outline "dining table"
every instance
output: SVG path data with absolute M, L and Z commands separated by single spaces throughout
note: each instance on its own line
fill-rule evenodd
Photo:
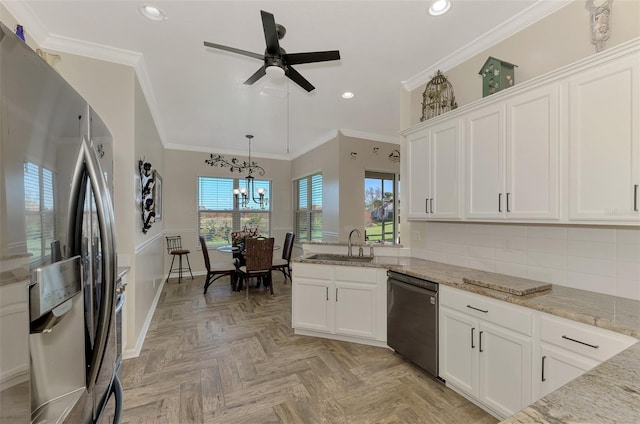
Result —
M 236 246 L 231 244 L 223 245 L 217 247 L 216 249 L 221 252 L 229 253 L 233 254 L 234 263 L 236 267 L 236 270 L 242 266 L 246 265 L 245 255 L 246 253 L 240 246 Z M 280 250 L 282 246 L 274 246 L 274 251 Z M 241 286 L 233 289 L 238 291 L 242 289 Z

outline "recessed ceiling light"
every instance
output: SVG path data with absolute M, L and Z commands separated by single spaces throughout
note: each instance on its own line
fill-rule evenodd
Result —
M 142 5 L 140 8 L 141 13 L 146 17 L 151 20 L 158 21 L 162 21 L 168 19 L 162 10 L 154 6 L 146 5 Z
M 450 9 L 451 5 L 451 4 L 450 0 L 432 0 L 431 4 L 428 11 L 430 15 L 435 16 L 441 15 L 445 13 Z
M 355 96 L 353 92 L 345 91 L 347 92 L 342 93 L 342 98 L 346 99 L 350 99 L 354 97 Z

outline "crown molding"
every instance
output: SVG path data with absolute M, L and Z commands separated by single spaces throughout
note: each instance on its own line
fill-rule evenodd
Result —
M 395 144 L 400 144 L 402 137 L 400 136 L 395 137 L 360 131 L 347 129 L 339 129 L 343 136 L 357 138 L 368 140 L 386 143 Z
M 230 149 L 222 149 L 215 147 L 208 147 L 196 145 L 188 145 L 176 143 L 169 143 L 165 145 L 165 149 L 185 151 L 210 154 L 211 153 L 225 155 L 230 155 L 243 157 L 247 157 L 247 150 L 242 151 Z M 252 152 L 252 158 L 280 160 L 290 160 L 289 155 L 270 154 L 258 153 Z
M 440 61 L 407 80 L 400 83 L 406 91 L 411 91 L 428 82 L 437 70 L 445 71 L 454 67 L 464 62 L 479 53 L 491 47 L 569 4 L 573 0 L 538 0 L 537 2 L 492 30 L 482 35 L 446 57 Z
M 297 158 L 338 137 L 338 130 L 330 130 L 322 136 L 317 138 L 307 145 L 302 149 L 291 153 L 289 159 L 292 160 Z

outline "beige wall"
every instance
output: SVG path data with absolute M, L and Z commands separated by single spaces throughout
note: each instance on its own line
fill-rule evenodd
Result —
M 518 65 L 515 71 L 516 85 L 596 53 L 595 48 L 591 43 L 590 20 L 590 12 L 585 5 L 586 1 L 573 1 L 563 8 L 455 67 L 451 69 L 442 69 L 454 88 L 454 92 L 459 106 L 465 105 L 482 97 L 481 77 L 478 72 L 487 58 L 491 56 Z M 609 48 L 640 36 L 640 0 L 617 0 L 612 3 L 611 26 L 611 36 L 605 45 Z M 411 92 L 410 103 L 410 124 L 418 123 L 421 116 L 422 94 L 426 84 Z M 402 128 L 407 128 L 406 123 L 402 122 Z
M 323 177 L 323 209 L 322 213 L 323 217 L 323 240 L 328 241 L 337 241 L 340 230 L 339 204 L 340 188 L 338 154 L 339 156 L 338 143 L 338 136 L 328 141 L 314 149 L 294 159 L 291 163 L 292 176 L 291 181 L 317 173 L 322 173 Z
M 399 145 L 344 136 L 341 132 L 338 136 L 292 161 L 292 180 L 298 179 L 319 172 L 323 173 L 323 240 L 330 242 L 340 241 L 345 242 L 351 229 L 358 228 L 364 237 L 364 179 L 365 171 L 373 171 L 399 173 L 401 164 L 389 160 L 388 156 L 395 149 L 400 149 Z M 374 153 L 374 148 L 378 148 L 378 154 Z
M 198 240 L 198 225 L 197 178 L 202 176 L 244 178 L 246 174 L 230 173 L 229 168 L 212 167 L 204 162 L 211 153 L 166 149 L 164 162 L 165 168 L 163 185 L 165 190 L 164 215 L 163 220 L 166 235 L 182 235 L 183 247 L 191 250 L 190 261 L 193 272 L 205 272 L 204 263 Z M 251 158 L 265 169 L 265 175 L 256 178 L 271 180 L 271 193 L 266 193 L 272 206 L 271 227 L 271 236 L 275 237 L 275 244 L 282 246 L 286 232 L 292 231 L 291 196 L 292 189 L 290 161 L 259 158 Z M 221 262 L 230 260 L 230 254 L 210 249 L 211 262 Z M 238 157 L 241 161 L 248 158 Z M 168 263 L 164 270 L 168 272 Z
M 364 185 L 365 171 L 387 172 L 396 174 L 400 172 L 400 163 L 389 160 L 389 156 L 395 149 L 399 150 L 400 146 L 395 144 L 378 142 L 350 137 L 339 134 L 339 150 L 338 154 L 339 164 L 340 196 L 339 210 L 340 224 L 340 241 L 346 241 L 351 229 L 356 228 L 360 230 L 363 238 L 365 234 L 364 195 Z M 351 155 L 356 152 L 355 158 Z M 373 149 L 378 149 L 376 154 Z

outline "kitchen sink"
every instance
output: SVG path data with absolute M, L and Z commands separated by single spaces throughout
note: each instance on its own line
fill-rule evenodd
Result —
M 312 260 L 331 261 L 344 262 L 367 263 L 372 261 L 374 257 L 368 256 L 352 256 L 333 254 L 314 254 L 306 258 Z

